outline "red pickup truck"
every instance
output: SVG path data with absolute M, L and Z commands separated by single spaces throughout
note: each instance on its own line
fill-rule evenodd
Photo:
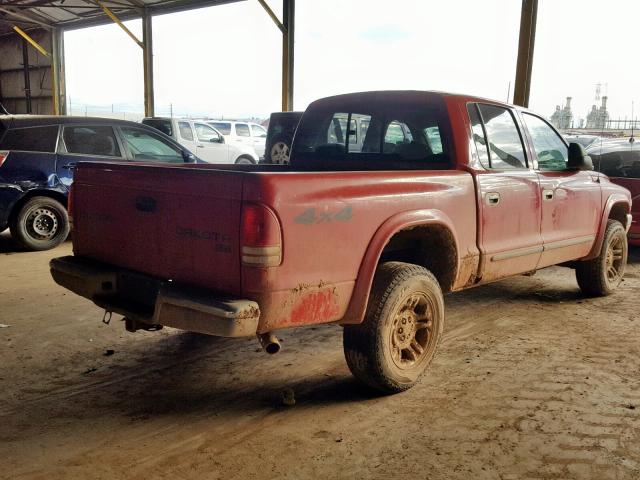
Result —
M 348 365 L 357 378 L 382 392 L 398 392 L 413 386 L 431 360 L 444 327 L 444 294 L 558 264 L 575 269 L 579 286 L 587 295 L 607 295 L 622 281 L 627 258 L 626 232 L 630 225 L 631 194 L 592 169 L 591 160 L 577 143 L 568 145 L 544 119 L 524 109 L 484 99 L 435 92 L 389 91 L 342 95 L 316 101 L 305 111 L 294 137 L 290 165 L 224 166 L 200 165 L 78 164 L 71 199 L 74 255 L 51 260 L 51 271 L 55 281 L 109 311 L 124 315 L 128 330 L 166 326 L 226 337 L 257 335 L 268 353 L 280 350 L 274 330 L 333 322 L 344 326 L 344 349 Z

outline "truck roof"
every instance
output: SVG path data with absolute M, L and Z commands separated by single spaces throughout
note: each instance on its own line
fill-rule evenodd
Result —
M 407 90 L 380 90 L 376 91 L 371 91 L 357 92 L 337 95 L 316 100 L 310 105 L 323 104 L 331 104 L 335 103 L 340 104 L 346 102 L 375 102 L 404 101 L 416 101 L 431 97 L 436 98 L 453 97 L 462 101 L 477 102 L 485 102 L 512 107 L 514 106 L 497 100 L 470 95 L 439 91 Z

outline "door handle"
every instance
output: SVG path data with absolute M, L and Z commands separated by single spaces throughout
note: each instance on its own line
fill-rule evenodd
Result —
M 542 191 L 544 200 L 549 201 L 553 200 L 554 196 L 554 192 L 555 191 L 546 189 Z
M 495 205 L 499 204 L 500 200 L 500 194 L 496 192 L 490 192 L 486 194 L 486 201 L 488 205 Z
M 196 145 L 197 148 L 204 148 L 204 146 L 202 145 Z

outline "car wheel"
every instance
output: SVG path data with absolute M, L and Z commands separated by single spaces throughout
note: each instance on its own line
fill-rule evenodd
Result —
M 578 263 L 576 267 L 576 276 L 578 284 L 583 293 L 590 296 L 605 296 L 611 294 L 619 285 L 622 281 L 627 263 L 628 247 L 625 229 L 618 220 L 608 220 L 607 227 L 605 231 L 603 243 L 600 253 L 596 258 Z
M 243 156 L 242 156 L 238 158 L 235 163 L 237 164 L 241 164 L 245 165 L 248 164 L 252 165 L 256 163 L 251 158 Z
M 352 374 L 367 385 L 387 394 L 401 392 L 413 386 L 424 372 L 435 354 L 444 327 L 444 305 L 443 296 L 437 280 L 428 270 L 420 266 L 399 262 L 386 262 L 379 266 L 376 273 L 364 321 L 357 325 L 345 325 L 343 337 L 345 357 Z
M 272 147 L 270 153 L 271 158 L 271 162 L 277 164 L 288 164 L 290 160 L 290 150 L 288 145 L 282 141 L 277 141 Z
M 70 229 L 68 216 L 65 207 L 59 202 L 49 197 L 39 196 L 31 199 L 24 204 L 13 220 L 11 226 L 11 236 L 25 247 L 31 250 L 45 250 L 53 248 L 59 245 L 67 238 Z

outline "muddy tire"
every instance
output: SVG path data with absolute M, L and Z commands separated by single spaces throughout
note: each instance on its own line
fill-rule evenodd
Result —
M 626 267 L 628 251 L 626 233 L 622 224 L 615 220 L 608 220 L 601 251 L 599 255 L 594 259 L 578 263 L 576 267 L 576 276 L 579 287 L 586 296 L 605 296 L 611 294 L 622 281 Z
M 70 230 L 68 215 L 66 209 L 60 202 L 48 197 L 38 196 L 31 199 L 26 202 L 12 220 L 10 227 L 12 238 L 29 250 L 46 250 L 54 248 L 66 240 Z
M 354 376 L 367 385 L 387 394 L 396 393 L 409 389 L 418 381 L 435 354 L 444 327 L 444 304 L 442 292 L 437 280 L 427 269 L 416 265 L 399 262 L 387 262 L 380 265 L 377 270 L 363 323 L 356 325 L 345 325 L 343 338 L 346 361 Z

